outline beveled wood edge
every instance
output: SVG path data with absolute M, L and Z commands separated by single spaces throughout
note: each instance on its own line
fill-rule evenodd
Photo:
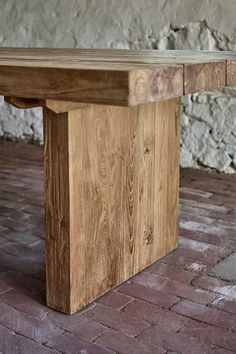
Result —
M 56 113 L 63 113 L 74 110 L 84 108 L 88 106 L 88 104 L 84 103 L 76 102 L 64 101 L 47 99 L 45 100 L 26 98 L 17 97 L 9 96 L 5 96 L 4 99 L 7 103 L 12 105 L 17 108 L 22 109 L 27 109 L 41 107 L 45 107 Z
M 232 86 L 236 85 L 236 59 L 228 60 L 227 61 L 227 75 L 226 80 L 227 86 Z
M 225 60 L 220 60 L 218 61 L 207 63 L 191 64 L 184 64 L 184 86 L 183 90 L 185 95 L 187 95 L 203 91 L 211 91 L 216 89 L 226 87 L 227 68 L 227 64 Z
M 161 101 L 176 97 L 179 97 L 183 95 L 183 65 L 171 65 L 169 66 L 158 67 L 157 69 L 145 69 L 141 70 L 139 69 L 130 71 L 129 76 L 129 85 L 128 106 L 134 106 L 151 102 Z
M 223 87 L 236 85 L 236 60 L 231 59 L 229 60 L 223 60 L 194 64 L 173 65 L 159 66 L 155 69 L 151 68 L 141 69 L 139 68 L 127 71 L 127 88 L 122 87 L 123 93 L 122 98 L 108 97 L 104 96 L 101 100 L 96 98 L 88 98 L 81 97 L 80 102 L 76 101 L 74 97 L 62 99 L 61 95 L 58 99 L 46 98 L 36 98 L 42 94 L 40 92 L 33 97 L 19 97 L 16 95 L 5 96 L 5 101 L 10 104 L 18 108 L 25 109 L 39 107 L 46 107 L 56 113 L 61 113 L 86 107 L 91 104 L 100 104 L 120 106 L 134 106 L 144 104 L 151 102 L 166 100 L 172 98 L 204 91 L 214 90 Z M 31 95 L 28 92 L 26 96 Z M 44 95 L 47 96 L 47 91 Z

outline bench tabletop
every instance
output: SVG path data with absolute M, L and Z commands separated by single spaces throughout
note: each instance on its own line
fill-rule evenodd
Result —
M 167 99 L 205 90 L 213 90 L 227 86 L 236 85 L 236 52 L 184 51 L 134 50 L 112 49 L 60 49 L 38 48 L 0 48 L 0 95 L 39 99 L 53 99 L 76 102 L 107 104 L 125 106 L 142 104 Z

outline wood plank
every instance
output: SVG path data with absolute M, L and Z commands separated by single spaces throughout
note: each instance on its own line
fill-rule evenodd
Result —
M 236 53 L 232 51 L 205 51 L 183 50 L 167 50 L 163 51 L 157 50 L 142 50 L 120 49 L 90 49 L 68 48 L 64 49 L 54 48 L 0 48 L 0 60 L 15 60 L 22 61 L 26 60 L 31 61 L 49 62 L 47 65 L 54 65 L 55 62 L 62 62 L 68 60 L 72 60 L 72 63 L 77 61 L 77 63 L 89 61 L 98 62 L 121 62 L 122 64 L 126 62 L 134 63 L 136 62 L 148 64 L 149 63 L 158 63 L 161 59 L 162 63 L 166 63 L 166 59 L 181 62 L 183 60 L 205 60 L 210 61 L 231 59 L 236 58 Z
M 155 189 L 159 191 L 155 196 L 154 218 L 155 222 L 154 233 L 161 236 L 156 243 L 157 248 L 163 239 L 166 241 L 162 243 L 164 248 L 163 252 L 167 254 L 169 250 L 177 247 L 178 239 L 179 197 L 179 182 L 180 156 L 179 152 L 180 136 L 180 111 L 181 99 L 179 98 L 175 100 L 165 101 L 162 104 L 157 106 L 158 110 L 157 115 L 162 117 L 161 121 L 156 120 L 155 125 L 156 136 L 155 139 Z M 164 171 L 168 171 L 166 177 Z
M 183 71 L 182 66 L 160 66 L 154 69 L 130 70 L 118 71 L 62 69 L 45 68 L 19 67 L 0 66 L 0 95 L 36 99 L 48 99 L 87 103 L 111 104 L 121 106 L 136 105 L 166 99 L 182 95 L 183 91 L 182 76 Z
M 236 85 L 236 60 L 228 60 L 227 63 L 227 86 L 231 86 Z
M 89 105 L 88 104 L 77 102 L 62 101 L 46 99 L 43 104 L 43 106 L 48 108 L 54 112 L 57 113 L 62 113 L 79 109 L 85 108 Z
M 57 115 L 58 122 L 55 118 L 55 114 L 46 108 L 44 108 L 44 159 L 45 181 L 45 187 L 46 201 L 45 205 L 46 227 L 46 276 L 47 304 L 52 307 L 59 308 L 65 312 L 70 312 L 71 304 L 71 300 L 70 296 L 71 290 L 71 275 L 70 271 L 71 267 L 70 250 L 70 199 L 68 185 L 69 170 L 68 121 L 68 114 L 66 113 Z
M 25 99 L 20 97 L 6 96 L 4 98 L 5 102 L 12 105 L 17 108 L 22 109 L 26 109 L 39 107 L 43 106 L 45 101 L 44 100 L 36 99 Z
M 129 78 L 129 94 L 128 105 L 132 106 L 146 103 L 164 100 L 175 97 L 183 96 L 183 71 L 182 67 L 178 66 L 158 68 L 157 70 L 150 70 L 146 69 L 140 70 L 134 70 L 130 73 Z
M 61 101 L 55 100 L 45 100 L 33 99 L 17 97 L 9 96 L 5 96 L 4 98 L 5 102 L 12 105 L 17 108 L 23 109 L 27 109 L 39 107 L 46 107 L 56 113 L 62 113 L 74 110 L 81 108 L 85 108 L 89 105 L 87 104 L 76 102 Z
M 221 62 L 207 63 L 198 64 L 184 64 L 184 94 L 189 94 L 206 90 L 214 90 L 226 86 L 226 62 L 225 61 Z
M 0 95 L 21 97 L 25 98 L 48 99 L 81 102 L 107 103 L 121 105 L 127 105 L 128 97 L 128 81 L 129 71 L 120 72 L 118 71 L 111 71 L 105 72 L 101 70 L 89 71 L 91 70 L 57 69 L 35 68 L 0 66 Z
M 164 102 L 154 103 L 137 107 L 119 107 L 91 105 L 86 108 L 63 114 L 56 114 L 44 107 L 45 135 L 46 206 L 47 224 L 47 305 L 67 313 L 72 313 L 76 311 L 165 255 L 176 247 L 178 219 L 179 147 L 179 118 L 180 98 Z
M 236 52 L 183 51 L 129 50 L 97 49 L 57 49 L 35 48 L 0 48 L 0 95 L 43 100 L 58 100 L 85 103 L 107 104 L 121 106 L 137 105 L 181 96 L 183 94 L 193 93 L 205 90 L 213 90 L 230 84 L 235 81 L 235 75 L 233 69 L 236 58 Z

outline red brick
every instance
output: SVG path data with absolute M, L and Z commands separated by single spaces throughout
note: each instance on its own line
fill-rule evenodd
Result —
M 210 303 L 215 297 L 214 293 L 207 292 L 200 289 L 196 289 L 195 287 L 177 281 L 165 279 L 156 275 L 151 274 L 143 272 L 132 278 L 132 281 L 145 286 L 164 292 L 175 295 L 179 297 L 187 299 L 204 304 Z
M 0 354 L 26 354 L 30 353 L 35 354 L 59 354 L 59 352 L 46 347 L 27 338 L 23 337 L 4 327 L 0 325 L 0 339 L 1 337 L 0 344 Z
M 6 253 L 12 255 L 14 255 L 24 260 L 25 259 L 29 262 L 37 262 L 39 263 L 44 261 L 45 257 L 43 252 L 28 246 L 29 245 L 22 244 L 17 242 L 9 241 L 4 244 L 5 245 L 0 246 L 0 249 Z
M 4 239 L 11 241 L 17 242 L 18 244 L 22 243 L 21 244 L 29 245 L 29 244 L 38 240 L 38 237 L 34 236 L 29 232 L 25 232 L 9 231 L 3 234 Z
M 206 240 L 203 242 L 186 238 L 180 236 L 179 239 L 179 246 L 180 248 L 184 248 L 193 251 L 198 252 L 202 252 L 207 254 L 212 253 L 222 258 L 224 258 L 230 254 L 231 252 L 231 250 L 221 247 L 220 247 L 207 243 Z
M 182 248 L 178 248 L 177 253 L 182 256 L 190 258 L 193 260 L 196 260 L 208 265 L 210 265 L 212 266 L 216 264 L 223 258 L 221 254 L 216 253 L 212 251 L 207 251 L 203 252 L 202 250 L 193 250 Z
M 233 250 L 236 250 L 236 240 L 231 239 L 224 237 L 218 236 L 215 234 L 208 234 L 192 230 L 189 230 L 180 228 L 179 233 L 183 237 L 203 242 L 210 244 L 212 244 L 216 246 L 223 247 Z
M 228 330 L 224 330 L 224 329 L 209 325 L 195 321 L 191 321 L 193 322 L 187 324 L 187 326 L 183 327 L 179 332 L 184 333 L 189 336 L 201 338 L 205 340 L 215 346 L 219 346 L 224 348 L 230 350 L 234 351 L 236 347 L 236 335 L 233 334 L 232 331 Z
M 64 332 L 64 331 L 56 327 L 47 320 L 42 320 L 27 314 L 25 314 L 5 304 L 1 303 L 0 306 L 0 311 L 1 315 L 0 318 L 0 322 L 3 326 L 8 328 L 15 332 L 31 339 L 40 343 L 44 343 L 47 340 Z
M 184 316 L 212 325 L 219 327 L 225 328 L 227 329 L 236 328 L 236 316 L 228 313 L 226 313 L 220 310 L 210 308 L 206 306 L 199 304 L 186 300 L 181 300 L 180 302 L 172 307 L 172 311 L 173 311 Z
M 190 283 L 192 279 L 196 278 L 196 273 L 185 270 L 180 267 L 178 267 L 170 265 L 160 262 L 155 262 L 155 263 L 146 269 L 146 272 L 161 276 L 168 279 L 173 280 L 175 280 L 186 283 Z
M 198 277 L 192 282 L 194 286 L 201 287 L 199 288 L 210 290 L 219 294 L 234 298 L 235 300 L 236 296 L 236 285 L 230 283 L 216 278 L 205 275 L 206 276 L 200 276 Z
M 10 290 L 11 289 L 13 288 L 6 282 L 0 278 L 0 294 L 4 293 Z
M 42 282 L 38 280 L 28 276 L 26 276 L 18 272 L 8 271 L 10 272 L 5 272 L 0 274 L 0 281 L 4 281 L 9 287 L 17 289 L 22 292 L 25 293 L 36 293 L 40 291 L 44 288 L 45 288 L 45 284 Z
M 209 191 L 205 191 L 198 189 L 200 188 L 196 189 L 195 189 L 187 187 L 182 187 L 181 185 L 180 190 L 181 195 L 183 193 L 189 194 L 194 196 L 198 196 L 202 198 L 206 198 L 206 199 L 210 198 L 213 194 L 208 192 Z
M 234 350 L 234 352 L 226 350 L 221 348 L 216 348 L 216 347 L 211 350 L 210 351 L 208 354 L 234 354 L 235 352 Z
M 192 200 L 188 200 L 180 198 L 180 203 L 189 207 L 189 206 L 197 210 L 195 211 L 198 212 L 198 210 L 204 213 L 213 212 L 214 212 L 214 215 L 219 215 L 217 214 L 224 215 L 224 216 L 232 210 L 233 209 L 220 205 L 215 205 L 207 202 L 201 202 Z
M 188 321 L 188 319 L 171 311 L 159 308 L 151 304 L 137 300 L 132 303 L 128 304 L 123 310 L 125 312 L 133 316 L 136 316 L 149 322 L 150 325 L 156 324 L 169 330 L 170 331 L 177 331 L 185 325 Z
M 51 339 L 46 342 L 46 345 L 61 352 L 65 354 L 75 354 L 79 353 L 84 354 L 116 354 L 115 352 L 109 349 L 103 348 L 102 347 L 98 345 L 85 340 L 68 333 L 59 336 Z
M 13 271 L 22 276 L 22 274 L 29 275 L 30 277 L 34 276 L 34 273 L 37 272 L 42 269 L 43 264 L 42 264 L 42 260 L 40 260 L 41 263 L 37 262 L 33 260 L 28 261 L 27 257 L 20 257 L 17 255 L 13 255 L 5 253 L 4 254 L 1 250 L 0 253 L 0 266 L 7 267 L 7 271 Z M 42 284 L 43 288 L 44 284 Z
M 217 219 L 213 218 L 210 218 L 203 215 L 199 215 L 191 213 L 191 221 L 193 221 L 193 225 L 192 229 L 208 233 L 210 230 L 215 232 L 218 235 L 226 235 L 234 237 L 236 229 L 235 223 L 233 219 L 229 220 L 222 220 L 218 218 Z M 190 216 L 185 213 L 183 214 L 182 215 L 182 221 L 185 226 L 184 228 L 189 228 L 188 225 L 190 226 L 189 219 L 190 221 L 189 217 Z
M 197 273 L 205 273 L 208 269 L 208 267 L 211 267 L 205 262 L 203 262 L 186 257 L 178 254 L 177 251 L 174 252 L 162 258 L 161 262 L 182 268 L 187 270 L 196 272 Z
M 116 331 L 110 330 L 108 332 L 99 337 L 96 341 L 96 343 L 113 350 L 121 354 L 164 354 L 165 350 L 162 349 L 152 345 L 148 343 L 144 343 L 132 338 L 126 336 Z
M 90 341 L 94 340 L 98 336 L 107 331 L 107 327 L 98 322 L 89 319 L 78 313 L 70 316 L 54 311 L 49 314 L 47 318 L 51 322 L 56 326 L 66 330 L 67 331 L 79 336 Z
M 100 322 L 104 325 L 114 329 L 119 330 L 123 333 L 130 336 L 135 336 L 148 326 L 147 322 L 127 313 L 121 312 L 114 309 L 110 307 L 105 306 L 101 304 L 99 304 L 84 313 L 84 316 L 93 320 Z
M 33 225 L 26 222 L 20 221 L 18 220 L 17 222 L 15 219 L 7 217 L 0 217 L 0 222 L 1 226 L 2 226 L 11 230 L 24 231 L 25 231 L 29 230 L 33 228 Z M 11 187 L 12 189 L 12 186 Z
M 128 304 L 132 299 L 131 297 L 121 293 L 119 293 L 115 291 L 110 291 L 103 296 L 99 298 L 96 302 L 119 309 Z
M 0 303 L 4 303 L 21 311 L 37 317 L 41 317 L 46 315 L 47 314 L 53 310 L 50 308 L 43 304 L 42 305 L 42 301 L 41 297 L 33 295 L 28 295 L 24 294 L 17 290 L 13 289 L 3 294 L 0 294 Z
M 211 348 L 211 346 L 200 339 L 191 337 L 181 333 L 170 333 L 164 330 L 159 327 L 153 327 L 147 329 L 138 336 L 138 339 L 144 341 L 145 343 L 149 343 L 163 348 L 172 351 L 176 351 L 182 354 L 207 354 Z
M 231 299 L 223 295 L 219 295 L 219 297 L 214 300 L 213 301 L 209 306 L 213 308 L 216 308 L 226 312 L 228 312 L 236 315 L 236 299 Z
M 157 305 L 161 307 L 167 308 L 179 301 L 179 298 L 173 295 L 168 294 L 164 292 L 158 291 L 154 289 L 134 283 L 124 285 L 119 291 L 126 294 L 138 299 Z
M 223 237 L 228 235 L 226 234 L 229 234 L 233 236 L 234 234 L 232 231 L 224 229 L 221 226 L 217 225 L 210 225 L 203 222 L 205 221 L 201 220 L 197 221 L 189 220 L 184 220 L 183 217 L 180 220 L 180 226 L 182 229 L 186 229 L 191 230 L 202 232 L 208 234 L 208 233 L 213 234 L 215 234 Z M 200 220 L 202 218 L 201 216 Z
M 192 196 L 194 195 L 187 193 L 183 191 L 181 192 L 180 190 L 180 199 L 190 200 L 194 202 L 194 203 L 198 201 L 201 202 L 206 202 L 211 204 L 218 205 L 222 204 L 222 200 L 221 202 L 216 200 L 213 201 L 212 198 L 207 198 L 207 199 L 204 197 L 196 195 Z

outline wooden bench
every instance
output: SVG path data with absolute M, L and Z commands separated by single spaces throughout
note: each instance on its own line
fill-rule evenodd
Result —
M 0 93 L 8 103 L 20 108 L 43 107 L 44 127 L 44 152 L 46 207 L 46 243 L 47 305 L 60 311 L 71 314 L 175 249 L 177 245 L 178 233 L 179 161 L 180 102 L 181 96 L 204 90 L 211 90 L 236 84 L 236 52 L 153 51 L 74 49 L 56 49 L 0 48 Z

